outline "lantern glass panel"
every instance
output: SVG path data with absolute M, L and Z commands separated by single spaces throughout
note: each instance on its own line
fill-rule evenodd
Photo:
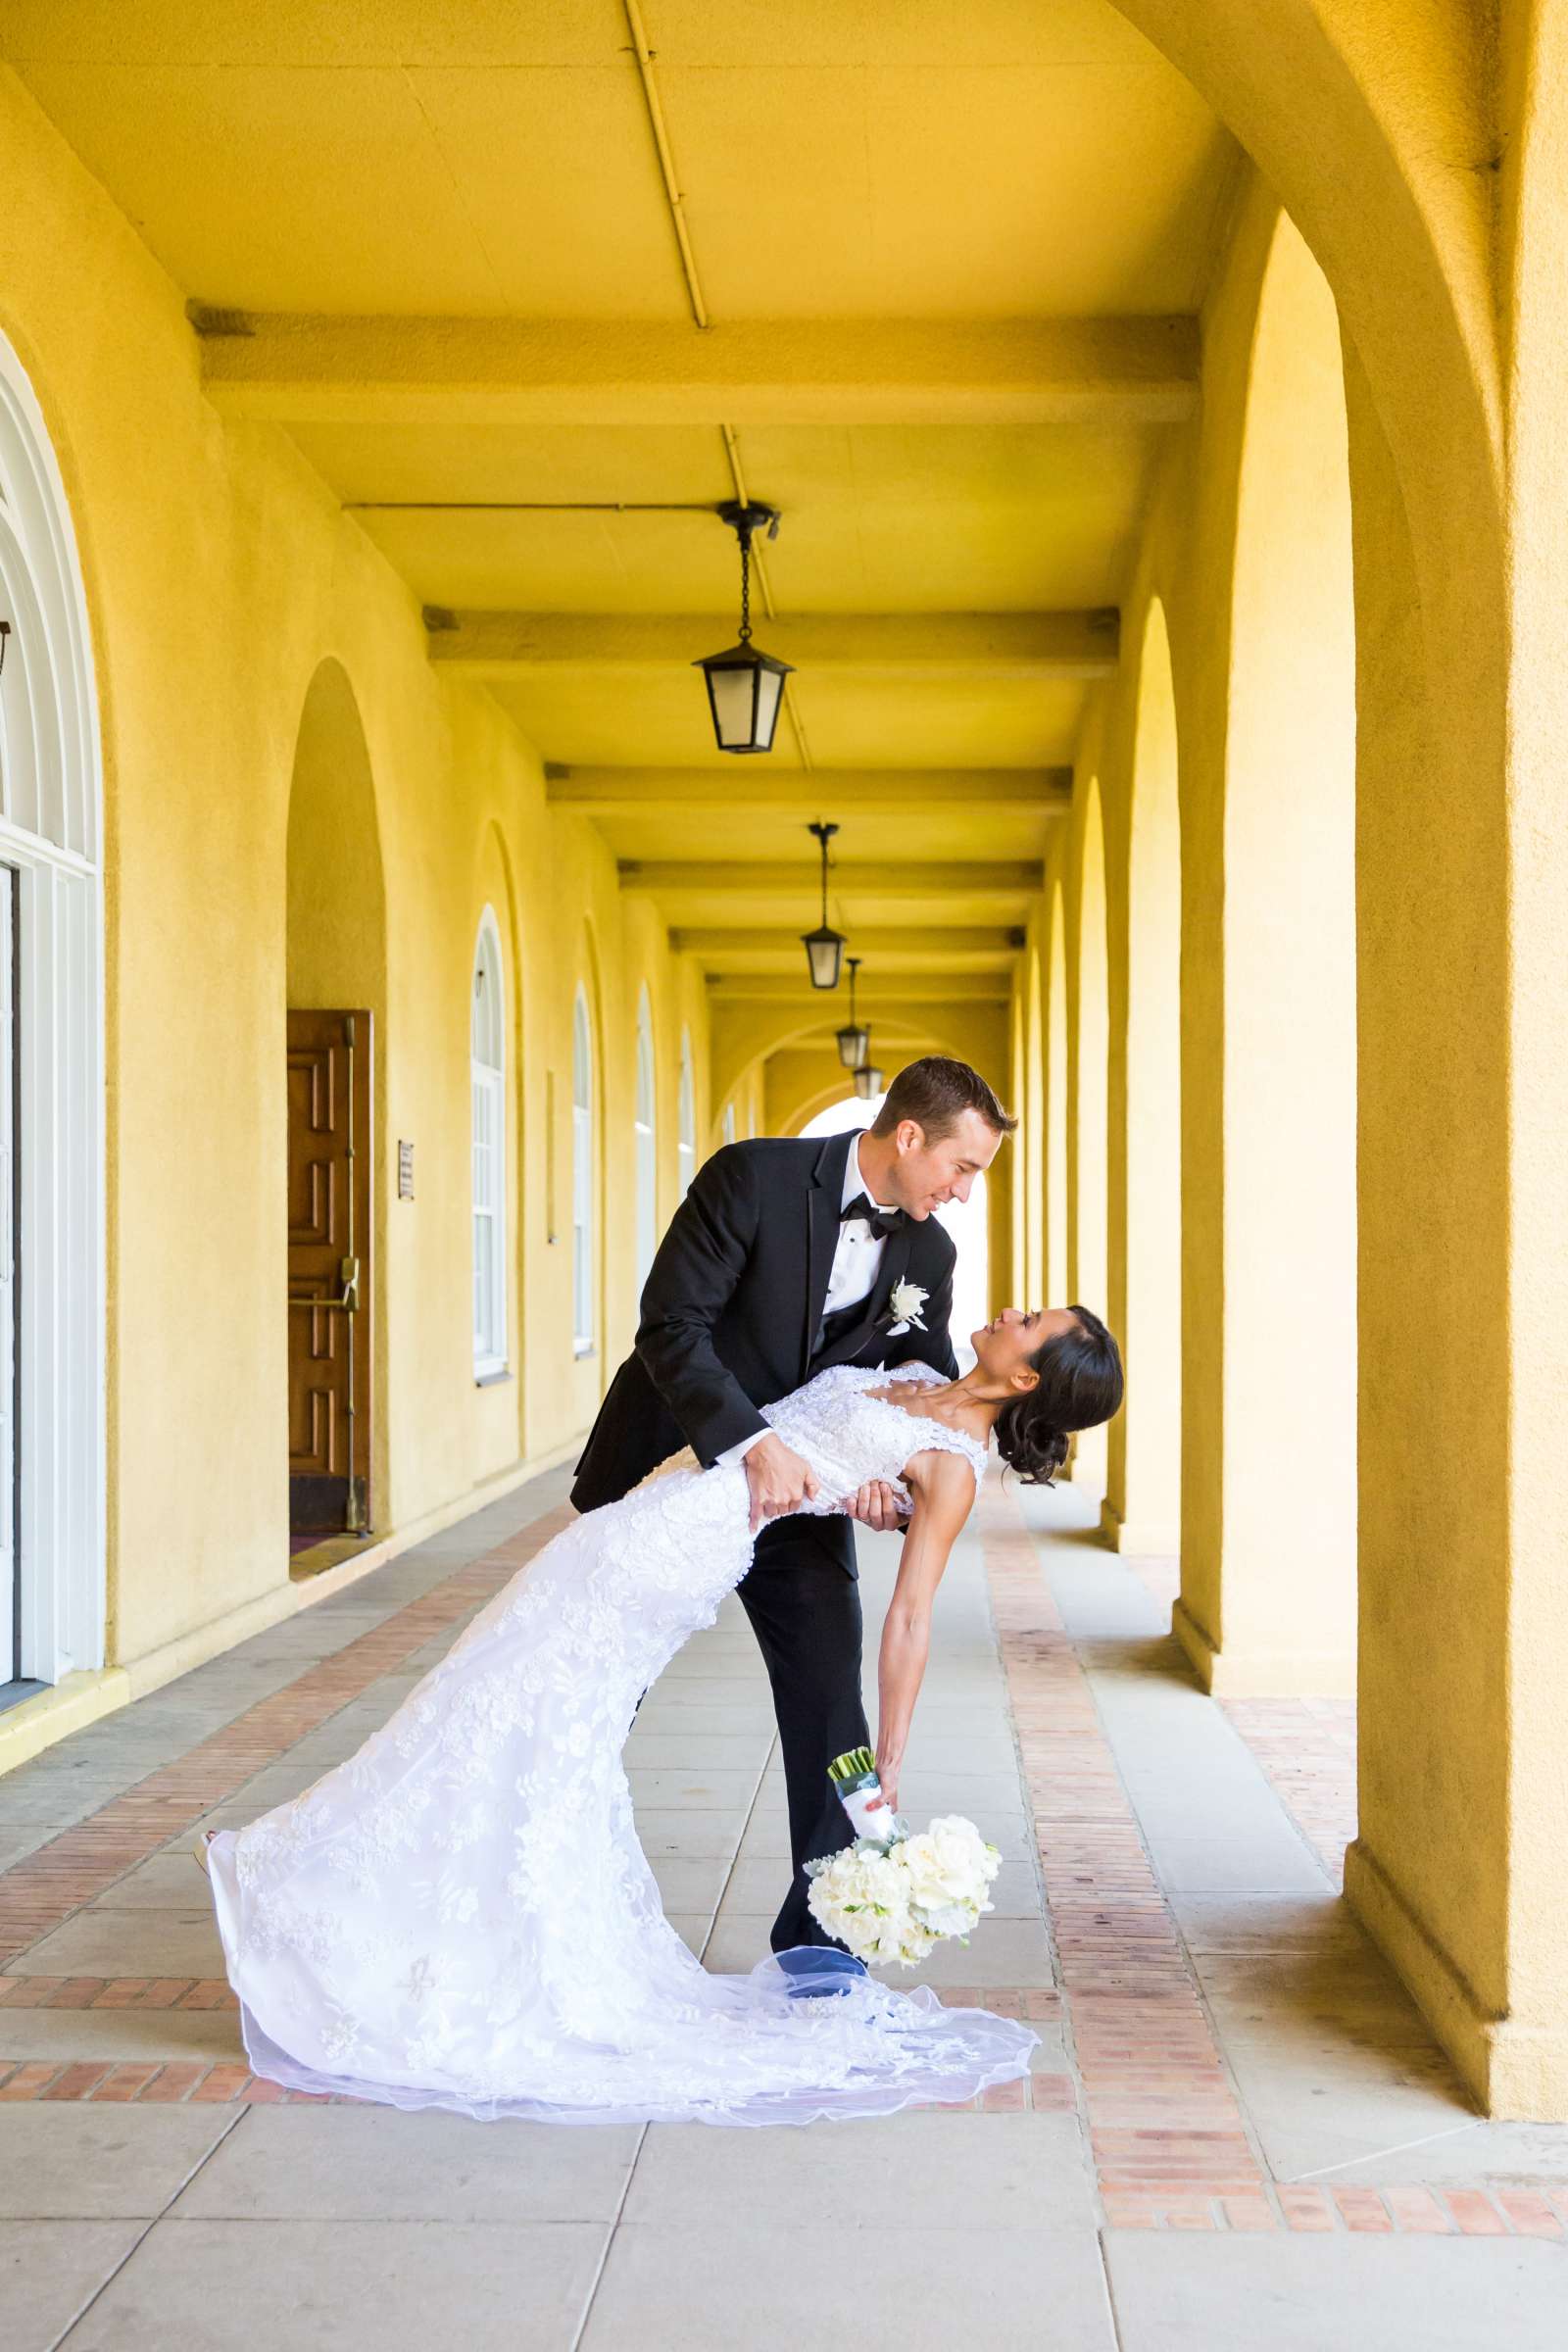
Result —
M 760 751 L 770 750 L 773 744 L 783 685 L 783 674 L 776 670 L 761 667 L 756 674 L 757 687 L 754 733 L 755 747 Z
M 881 1068 L 866 1062 L 855 1072 L 856 1095 L 862 1100 L 873 1100 L 885 1091 L 885 1075 Z
M 755 686 L 758 672 L 748 664 L 744 666 L 710 668 L 707 671 L 717 739 L 720 748 L 730 750 L 749 749 L 754 741 Z
M 812 987 L 824 990 L 837 989 L 845 939 L 829 927 L 805 935 L 803 943 L 807 948 Z

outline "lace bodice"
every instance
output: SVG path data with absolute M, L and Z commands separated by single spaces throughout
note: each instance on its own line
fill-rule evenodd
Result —
M 936 1449 L 957 1453 L 969 1462 L 978 1486 L 986 1467 L 988 1448 L 979 1441 L 940 1420 L 918 1414 L 868 1392 L 903 1382 L 941 1385 L 944 1377 L 922 1362 L 905 1363 L 894 1369 L 833 1366 L 763 1411 L 763 1418 L 815 1468 L 823 1488 L 814 1509 L 819 1513 L 833 1510 L 868 1481 L 883 1480 L 902 1490 L 903 1472 L 917 1452 Z

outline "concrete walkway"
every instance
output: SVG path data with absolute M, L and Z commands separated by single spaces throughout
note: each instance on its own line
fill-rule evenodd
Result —
M 911 1815 L 966 1810 L 1004 1847 L 995 1917 L 922 1972 L 953 2000 L 981 2000 L 1038 2021 L 1037 2074 L 973 2107 L 805 2130 L 550 2130 L 286 2098 L 245 2073 L 192 1844 L 201 1826 L 246 1821 L 354 1750 L 483 1601 L 560 1522 L 564 1478 L 553 1475 L 0 1781 L 0 2272 L 8 2352 L 294 2347 L 644 2348 L 951 2347 L 977 2334 L 999 2352 L 1308 2352 L 1371 2342 L 1382 2352 L 1558 2351 L 1568 2338 L 1568 2130 L 1486 2125 L 1471 2113 L 1415 2013 L 1342 1910 L 1334 1871 L 1346 1805 L 1346 1722 L 1331 1706 L 1223 1710 L 1197 1692 L 1171 1641 L 1160 1566 L 1133 1569 L 1094 1544 L 1082 1494 L 988 1495 L 949 1574 L 903 1802 Z M 784 1806 L 764 1676 L 733 1600 L 644 1703 L 628 1751 L 642 1831 L 673 1918 L 712 1967 L 741 1969 L 762 1955 L 785 1866 Z M 897 1540 L 861 1540 L 872 1651 Z

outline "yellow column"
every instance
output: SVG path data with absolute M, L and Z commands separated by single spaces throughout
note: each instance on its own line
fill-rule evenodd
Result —
M 1043 1191 L 1046 1227 L 1044 1299 L 1029 1302 L 1058 1305 L 1068 1302 L 1068 1044 L 1069 1015 L 1067 998 L 1065 925 L 1063 895 L 1059 877 L 1051 894 L 1049 979 L 1046 1010 L 1049 1039 L 1043 1089 L 1046 1110 Z
M 1177 729 L 1170 657 L 1162 606 L 1154 598 L 1146 614 L 1139 659 L 1125 891 L 1110 895 L 1111 987 L 1108 1312 L 1123 1350 L 1129 1380 L 1123 1408 L 1107 1429 L 1107 1489 L 1101 1523 L 1111 1545 L 1123 1552 L 1172 1554 L 1179 1550 L 1181 1448 L 1180 928 L 1181 872 Z
M 1347 1891 L 1492 2114 L 1568 2121 L 1568 1877 L 1562 1854 L 1568 1741 L 1568 1253 L 1563 1250 L 1564 1138 L 1568 1136 L 1568 859 L 1563 843 L 1562 752 L 1568 712 L 1560 641 L 1568 561 L 1559 519 L 1568 491 L 1560 356 L 1565 308 L 1560 260 L 1568 224 L 1568 31 L 1559 7 L 1511 12 L 1508 69 L 1517 117 L 1501 126 L 1501 312 L 1508 348 L 1508 478 L 1501 516 L 1450 460 L 1465 420 L 1451 405 L 1433 412 L 1444 466 L 1423 502 L 1421 467 L 1395 467 L 1376 404 L 1358 368 L 1348 370 L 1355 498 L 1361 743 L 1358 836 L 1360 1062 L 1362 1681 L 1360 1833 L 1347 1859 Z
M 1098 778 L 1091 776 L 1087 786 L 1080 843 L 1074 993 L 1068 1054 L 1071 1094 L 1068 1280 L 1072 1298 L 1104 1317 L 1108 1310 L 1108 1015 L 1103 818 Z M 1103 1426 L 1081 1433 L 1073 1447 L 1072 1477 L 1103 1494 L 1106 1473 L 1106 1432 Z

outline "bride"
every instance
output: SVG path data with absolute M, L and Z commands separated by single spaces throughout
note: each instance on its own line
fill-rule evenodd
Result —
M 475 1617 L 448 1653 L 354 1757 L 245 1829 L 210 1834 L 205 1856 L 252 2069 L 287 2086 L 415 2107 L 569 2123 L 681 2121 L 752 2125 L 886 2114 L 914 2101 L 955 2101 L 1027 2071 L 1032 2030 L 983 2011 L 943 2009 L 928 1987 L 902 1994 L 850 1968 L 838 1947 L 772 1956 L 747 1975 L 709 1974 L 667 1921 L 636 1835 L 621 1752 L 641 1694 L 748 1570 L 753 1544 L 745 1465 L 687 1468 L 679 1457 L 621 1500 L 588 1512 L 558 1536 Z M 878 1766 L 892 1804 L 927 1651 L 932 1604 L 955 1540 L 971 1510 L 990 1446 L 1027 1481 L 1047 1481 L 1065 1458 L 1068 1433 L 1110 1417 L 1121 1397 L 1117 1345 L 1097 1317 L 1080 1306 L 1002 1314 L 971 1337 L 977 1362 L 956 1382 L 916 1363 L 888 1372 L 839 1364 L 765 1409 L 763 1417 L 815 1473 L 809 1512 L 838 1511 L 869 1480 L 889 1481 L 913 1506 L 880 1649 Z M 801 1977 L 827 1962 L 836 1998 Z

